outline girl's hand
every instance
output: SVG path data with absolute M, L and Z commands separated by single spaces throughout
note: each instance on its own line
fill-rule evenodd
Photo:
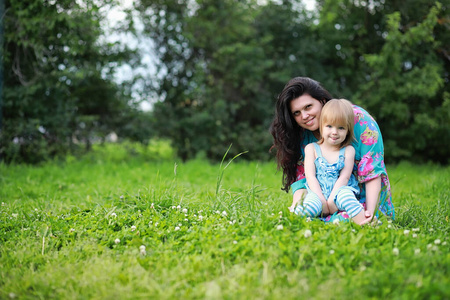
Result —
M 333 200 L 328 200 L 327 203 L 330 215 L 331 214 L 333 214 L 338 211 L 338 207 L 336 205 Z
M 322 199 L 322 216 L 326 216 L 330 215 L 330 212 L 327 201 L 323 201 Z

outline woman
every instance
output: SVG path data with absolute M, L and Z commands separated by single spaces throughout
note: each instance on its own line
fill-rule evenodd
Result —
M 291 212 L 300 203 L 306 193 L 306 181 L 303 164 L 304 156 L 304 148 L 310 143 L 316 142 L 320 139 L 319 124 L 322 106 L 332 98 L 328 91 L 321 86 L 317 81 L 306 77 L 295 77 L 288 82 L 278 97 L 276 107 L 276 113 L 270 129 L 274 142 L 273 146 L 277 151 L 276 156 L 278 168 L 283 170 L 283 189 L 287 192 L 292 188 L 293 202 L 290 208 Z M 384 163 L 384 150 L 382 138 L 378 125 L 372 117 L 363 109 L 354 104 L 355 125 L 354 130 L 355 140 L 351 143 L 355 150 L 355 161 L 354 172 L 360 184 L 361 191 L 359 200 L 365 207 L 365 217 L 371 219 L 378 214 L 377 205 L 379 210 L 387 216 L 394 218 L 394 208 L 392 204 L 389 180 Z M 332 221 L 336 219 L 348 219 L 348 215 L 344 212 L 339 212 L 331 216 L 324 216 L 326 221 Z

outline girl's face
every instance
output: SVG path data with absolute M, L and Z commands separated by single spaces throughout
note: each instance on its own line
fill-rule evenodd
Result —
M 345 139 L 348 133 L 348 129 L 345 126 L 336 124 L 325 123 L 322 128 L 322 137 L 325 143 L 331 146 L 334 146 L 339 147 L 341 144 Z
M 319 125 L 320 116 L 323 104 L 314 98 L 307 94 L 304 95 L 292 100 L 290 104 L 290 108 L 292 115 L 299 126 L 307 130 L 314 131 L 318 131 L 320 123 Z

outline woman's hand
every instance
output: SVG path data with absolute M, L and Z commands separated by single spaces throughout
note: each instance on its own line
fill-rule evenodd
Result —
M 293 195 L 293 200 L 292 204 L 288 208 L 290 212 L 293 212 L 296 206 L 303 201 L 303 199 L 306 194 L 306 189 L 300 189 L 296 191 L 295 191 Z

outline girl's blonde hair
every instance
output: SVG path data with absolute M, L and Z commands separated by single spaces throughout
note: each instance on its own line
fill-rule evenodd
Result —
M 345 99 L 331 99 L 324 105 L 321 111 L 320 120 L 320 124 L 319 131 L 320 129 L 321 138 L 318 143 L 322 144 L 324 140 L 322 136 L 323 126 L 327 124 L 342 126 L 348 130 L 347 136 L 346 137 L 339 147 L 340 148 L 350 145 L 355 138 L 354 133 L 354 116 L 353 107 L 351 102 Z

